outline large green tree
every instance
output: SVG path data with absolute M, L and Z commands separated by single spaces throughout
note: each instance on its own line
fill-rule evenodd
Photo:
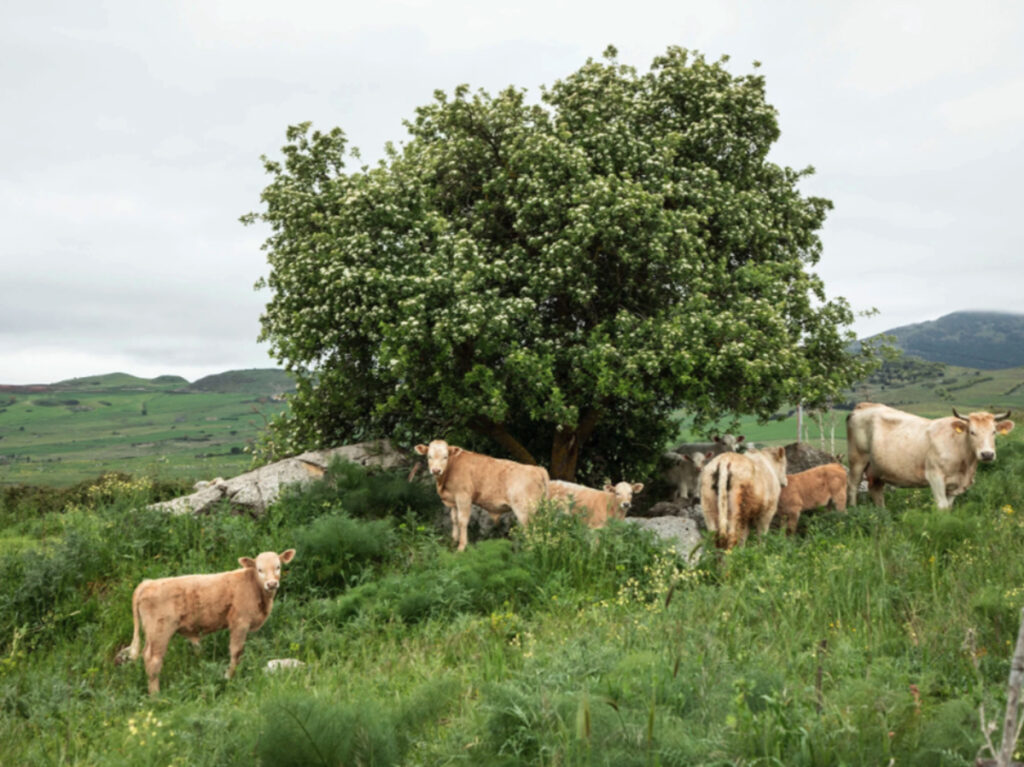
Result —
M 643 74 L 618 62 L 613 48 L 529 101 L 524 90 L 510 87 L 495 96 L 460 85 L 450 96 L 440 91 L 405 124 L 411 137 L 377 164 L 352 170 L 343 130 L 311 131 L 308 123 L 288 128 L 283 161 L 262 158 L 272 180 L 262 193 L 264 211 L 245 218 L 269 223 L 270 298 L 261 328 L 275 355 L 299 380 L 289 409 L 268 437 L 277 453 L 384 434 L 408 443 L 444 436 L 523 461 L 546 464 L 554 477 L 613 475 L 618 479 L 650 461 L 677 429 L 671 414 L 683 407 L 699 426 L 742 412 L 768 416 L 784 402 L 824 400 L 863 375 L 866 360 L 846 353 L 853 316 L 845 299 L 828 299 L 813 267 L 821 253 L 819 231 L 831 202 L 800 194 L 799 183 L 812 169 L 798 171 L 767 161 L 769 150 L 779 135 L 776 112 L 766 101 L 761 75 L 732 76 L 725 65 L 673 46 Z

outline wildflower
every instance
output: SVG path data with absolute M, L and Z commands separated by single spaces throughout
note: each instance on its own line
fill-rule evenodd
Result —
M 1001 509 L 1005 514 L 1009 515 L 1014 513 L 1014 510 L 1010 504 L 1006 504 Z

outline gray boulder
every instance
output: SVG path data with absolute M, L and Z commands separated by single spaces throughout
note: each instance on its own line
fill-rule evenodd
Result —
M 694 564 L 699 555 L 699 551 L 702 541 L 702 535 L 695 521 L 687 517 L 664 516 L 660 517 L 642 518 L 627 517 L 626 521 L 651 530 L 660 538 L 671 542 L 677 552 L 690 564 Z
M 787 474 L 795 474 L 820 465 L 839 462 L 836 456 L 815 448 L 804 442 L 789 443 L 785 448 L 787 463 Z
M 365 466 L 371 466 L 388 469 L 408 465 L 408 458 L 394 447 L 389 440 L 378 440 L 318 451 L 311 451 L 267 465 L 226 480 L 218 478 L 207 483 L 197 483 L 197 491 L 189 495 L 150 505 L 150 508 L 160 509 L 175 514 L 208 512 L 218 503 L 227 500 L 233 509 L 260 515 L 278 498 L 283 487 L 290 484 L 321 480 L 332 460 L 342 459 Z

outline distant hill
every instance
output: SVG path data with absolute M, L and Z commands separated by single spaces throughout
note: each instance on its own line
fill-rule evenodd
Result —
M 175 386 L 187 385 L 189 381 L 179 376 L 165 375 L 152 379 L 146 379 L 119 372 L 107 374 L 81 377 L 64 380 L 49 385 L 52 390 L 57 391 L 91 389 L 98 390 L 143 390 L 156 389 L 160 390 Z
M 272 369 L 257 369 L 235 370 L 204 377 L 187 386 L 187 391 L 195 392 L 242 393 L 257 396 L 270 396 L 294 391 L 296 387 L 294 379 L 284 370 Z
M 946 315 L 936 320 L 898 327 L 884 332 L 896 338 L 896 344 L 905 354 L 929 361 L 964 367 L 988 370 L 1005 369 L 1024 365 L 1024 314 L 971 311 L 961 311 Z

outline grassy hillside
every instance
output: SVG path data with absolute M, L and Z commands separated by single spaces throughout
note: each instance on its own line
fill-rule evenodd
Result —
M 950 313 L 936 320 L 899 327 L 886 331 L 886 335 L 893 336 L 898 346 L 908 355 L 952 365 L 992 370 L 1024 365 L 1024 315 L 1018 314 L 972 311 Z
M 434 491 L 385 474 L 368 480 L 358 468 L 335 469 L 332 481 L 285 498 L 258 520 L 227 515 L 173 517 L 139 508 L 154 492 L 147 484 L 107 481 L 64 514 L 42 514 L 29 506 L 0 509 L 0 732 L 4 764 L 174 765 L 447 764 L 528 765 L 970 765 L 983 739 L 977 721 L 978 704 L 998 720 L 1024 591 L 1024 443 L 1014 438 L 949 514 L 933 511 L 926 491 L 892 491 L 888 512 L 861 505 L 846 514 L 808 515 L 800 536 L 774 534 L 724 557 L 708 556 L 692 571 L 632 526 L 618 524 L 596 534 L 572 519 L 544 514 L 523 534 L 452 553 L 432 521 L 439 507 Z M 250 635 L 237 677 L 226 682 L 227 635 L 206 637 L 198 656 L 180 636 L 173 641 L 162 672 L 160 698 L 149 699 L 141 663 L 117 667 L 112 660 L 131 635 L 130 592 L 141 578 L 233 568 L 238 556 L 295 546 L 298 552 L 267 625 Z M 268 658 L 301 658 L 307 667 L 271 676 L 260 671 Z
M 208 478 L 218 475 L 231 476 L 249 468 L 250 457 L 243 451 L 271 416 L 285 407 L 284 403 L 255 391 L 279 391 L 280 371 L 235 371 L 214 384 L 215 392 L 191 388 L 181 377 L 165 376 L 147 381 L 120 373 L 74 379 L 43 387 L 0 387 L 0 484 L 27 483 L 49 485 L 68 485 L 110 470 L 168 478 Z M 232 379 L 239 385 L 235 392 L 228 385 Z

